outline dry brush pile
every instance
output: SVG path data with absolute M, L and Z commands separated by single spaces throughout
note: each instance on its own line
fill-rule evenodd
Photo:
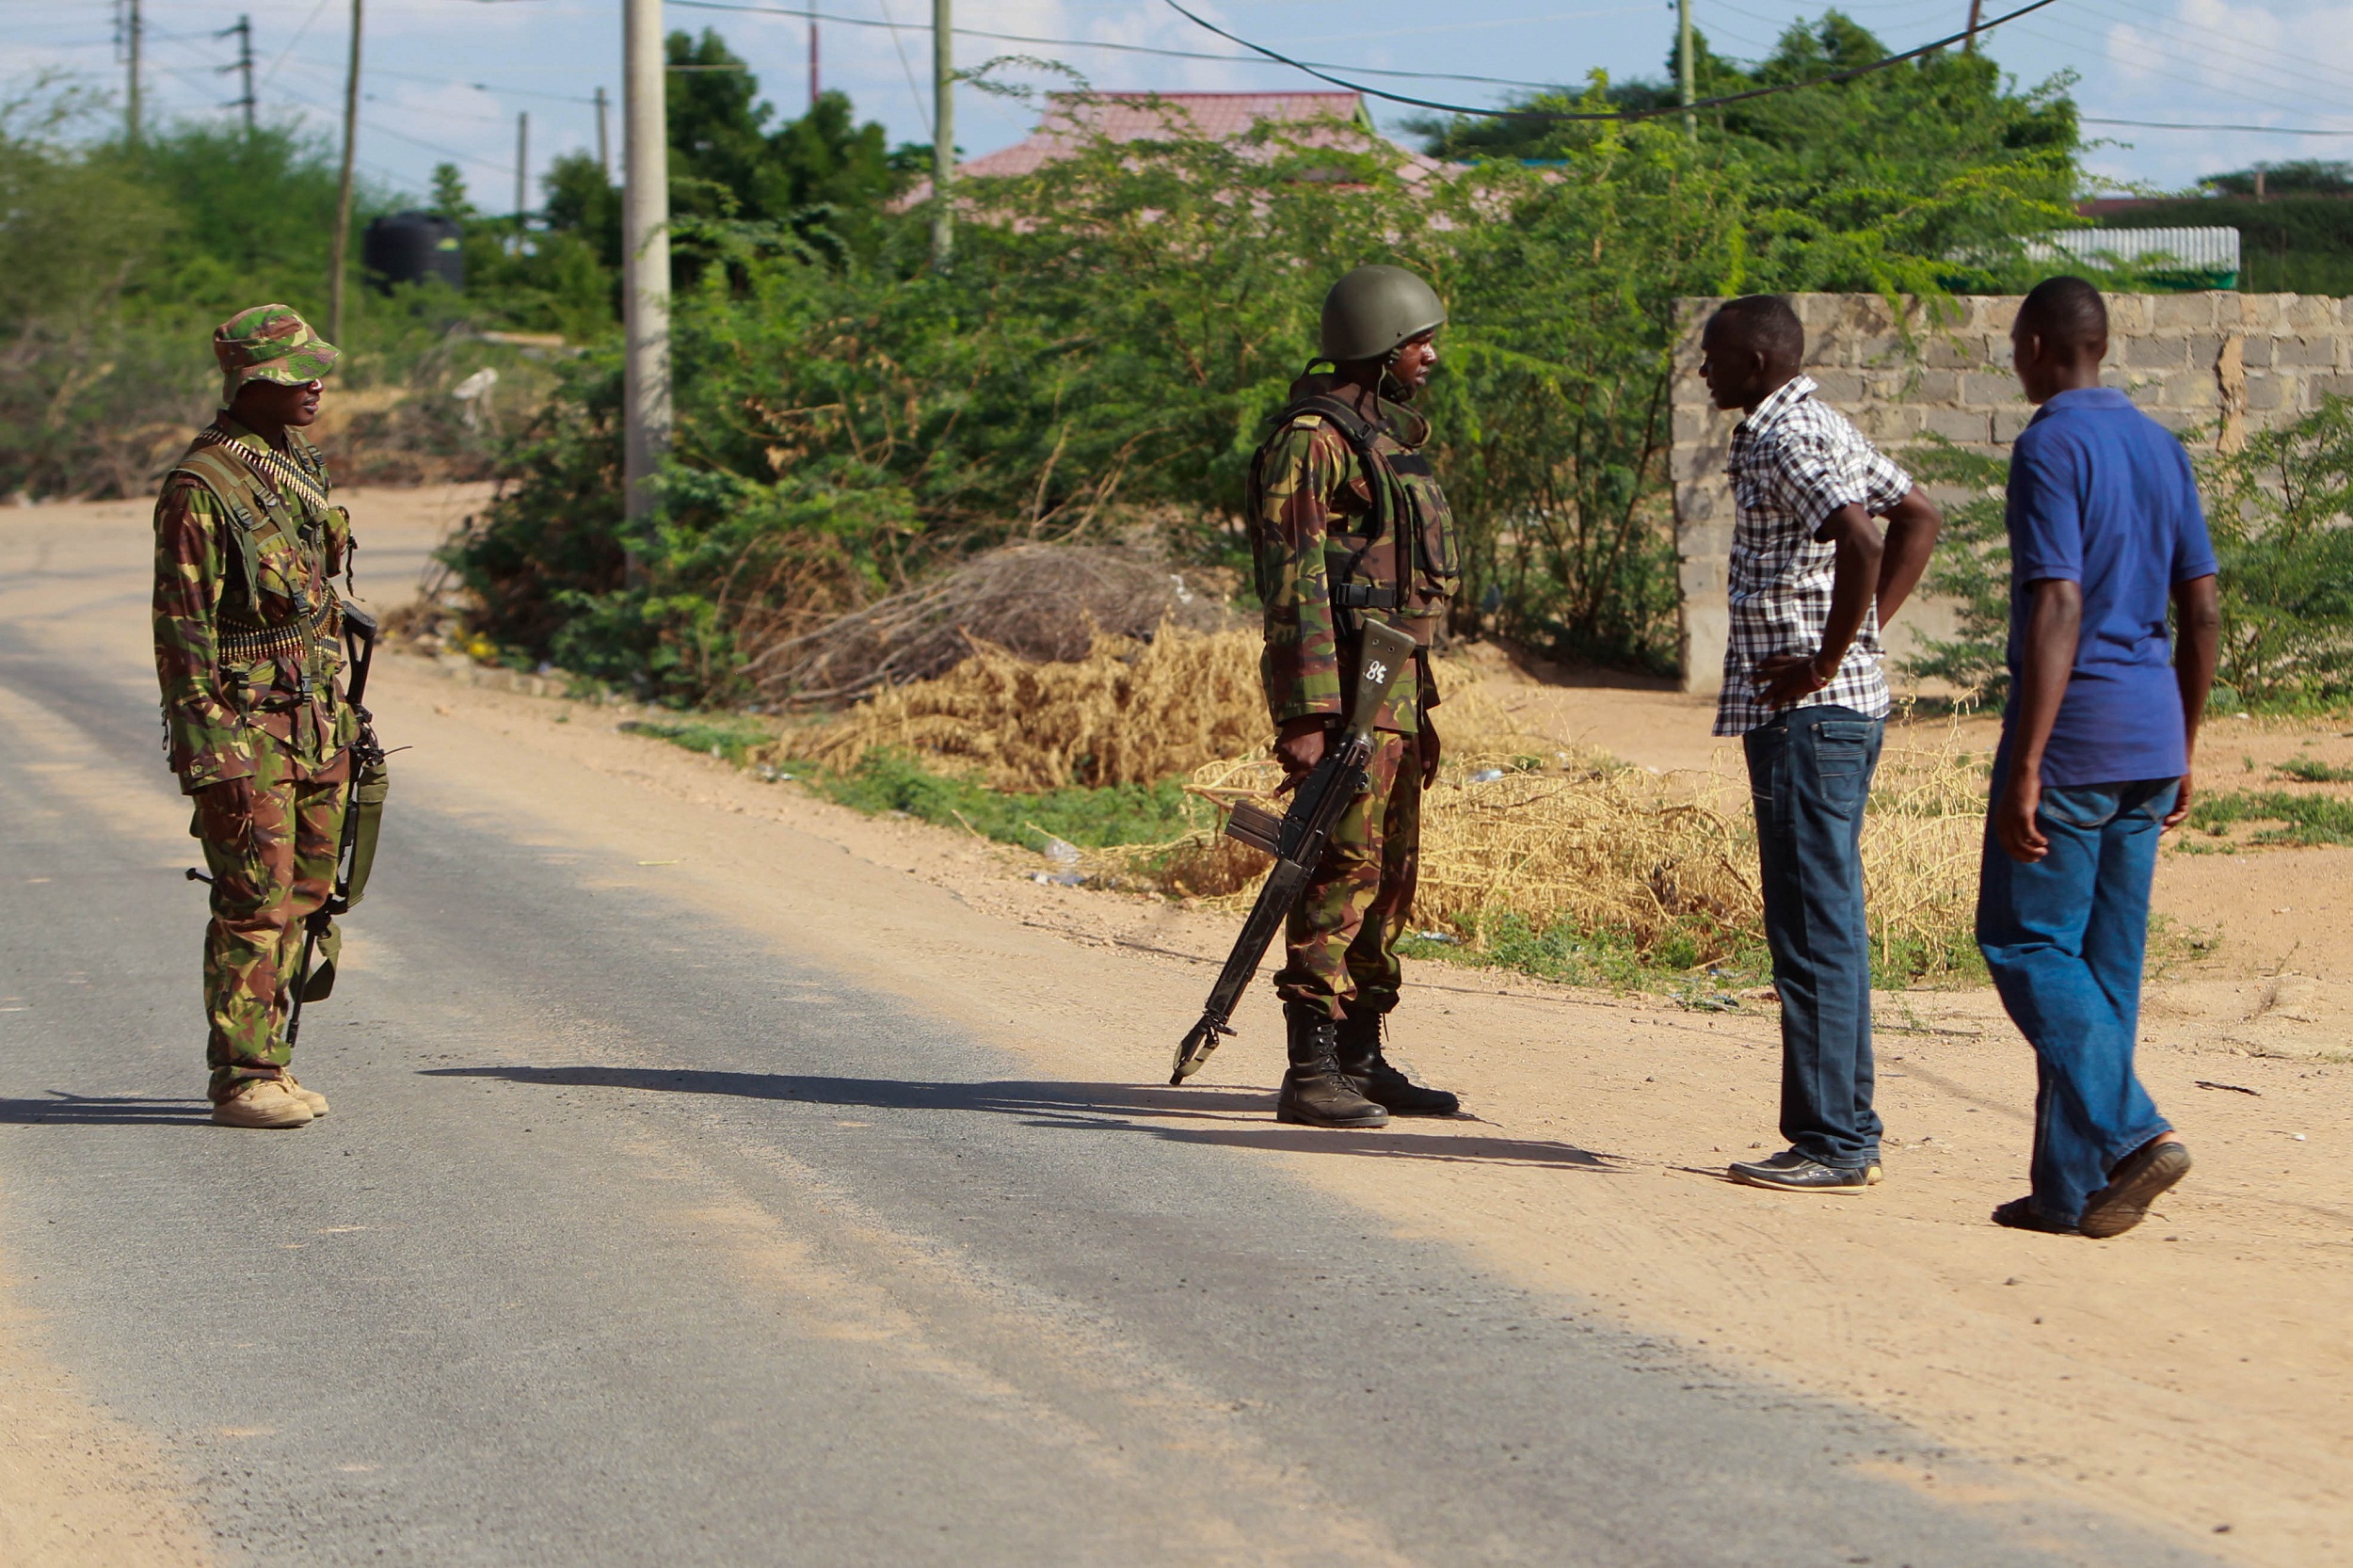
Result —
M 1441 659 L 1437 675 L 1449 762 L 1426 800 L 1417 926 L 1440 928 L 1478 949 L 1508 920 L 1537 933 L 1565 926 L 1654 952 L 1672 945 L 1703 965 L 1757 950 L 1762 942 L 1754 825 L 1744 779 L 1726 773 L 1653 773 L 1535 734 L 1471 667 Z M 936 680 L 896 688 L 788 743 L 794 754 L 845 768 L 873 747 L 897 748 L 1005 789 L 1033 790 L 1078 782 L 1145 782 L 1189 773 L 1192 792 L 1225 807 L 1242 795 L 1271 797 L 1280 773 L 1266 756 L 1267 721 L 1257 684 L 1256 632 L 1191 633 L 1166 626 L 1149 643 L 1102 637 L 1085 661 L 1042 665 L 985 648 Z M 1947 736 L 1939 744 L 1890 746 L 1881 764 L 1864 832 L 1868 909 L 1884 968 L 1924 979 L 1950 978 L 1975 966 L 1970 932 L 1986 791 L 1984 763 Z M 1265 856 L 1208 831 L 1168 841 L 1088 852 L 1083 868 L 1100 886 L 1239 901 L 1266 870 Z

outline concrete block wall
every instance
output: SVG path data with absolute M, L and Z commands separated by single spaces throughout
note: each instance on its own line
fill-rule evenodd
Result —
M 2310 411 L 2328 393 L 2353 394 L 2353 302 L 2329 296 L 2209 293 L 2108 296 L 2112 344 L 2104 376 L 2169 429 L 2233 447 L 2250 428 L 2267 427 Z M 1902 321 L 1880 296 L 1816 295 L 1791 296 L 1808 334 L 1807 370 L 1830 400 L 1894 457 L 1932 433 L 1977 452 L 2002 456 L 2031 415 L 2009 367 L 2009 331 L 2019 296 L 1978 296 L 1948 301 L 1941 318 L 1917 302 L 1906 305 Z M 1719 691 L 1727 632 L 1725 577 L 1733 529 L 1733 502 L 1722 468 L 1739 411 L 1714 410 L 1699 376 L 1701 332 L 1720 298 L 1678 300 L 1671 462 L 1682 595 L 1683 665 L 1687 690 Z M 1908 606 L 1889 640 L 1891 657 L 1900 658 L 1923 637 L 1947 634 L 1950 614 L 1930 601 Z

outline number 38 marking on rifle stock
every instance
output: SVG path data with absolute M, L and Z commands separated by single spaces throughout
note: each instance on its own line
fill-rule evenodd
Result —
M 1367 680 L 1377 684 L 1385 683 L 1388 676 L 1388 669 L 1385 663 L 1375 660 L 1367 666 L 1365 673 Z

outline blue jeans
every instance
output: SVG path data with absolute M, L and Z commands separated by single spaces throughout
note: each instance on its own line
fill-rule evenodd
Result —
M 2031 1179 L 2034 1208 L 2044 1219 L 2074 1224 L 2089 1195 L 2106 1185 L 2108 1171 L 2123 1157 L 2169 1128 L 2135 1075 L 2134 1057 L 2152 883 L 2162 820 L 2176 799 L 2177 778 L 2044 789 L 2036 821 L 2050 848 L 2042 860 L 2025 865 L 2011 860 L 1987 825 L 1976 933 L 2007 1012 L 2037 1052 L 2039 1080 Z M 2008 773 L 2006 758 L 1993 774 L 1993 798 L 1998 800 Z
M 1882 1126 L 1872 1106 L 1874 1084 L 1870 1019 L 1870 952 L 1865 917 L 1860 840 L 1865 803 L 1883 739 L 1884 720 L 1826 704 L 1792 710 L 1745 734 L 1744 744 L 1758 830 L 1765 925 L 1781 1004 L 1784 1059 L 1780 1131 L 1799 1152 L 1826 1165 L 1855 1169 L 1878 1160 Z

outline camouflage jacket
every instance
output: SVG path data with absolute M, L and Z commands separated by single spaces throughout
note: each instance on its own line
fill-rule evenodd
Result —
M 341 763 L 358 725 L 335 680 L 343 663 L 338 605 L 330 579 L 344 568 L 351 547 L 348 514 L 328 502 L 325 465 L 314 448 L 290 430 L 288 453 L 280 456 L 223 412 L 167 476 L 154 514 L 156 550 L 152 624 L 168 758 L 184 792 L 193 792 L 217 781 L 253 775 L 256 732 L 288 747 L 299 779 L 331 775 Z
M 1411 408 L 1384 401 L 1371 443 L 1385 493 L 1381 533 L 1372 535 L 1373 495 L 1364 464 L 1331 416 L 1289 408 L 1254 460 L 1248 504 L 1265 624 L 1262 679 L 1274 723 L 1310 714 L 1342 715 L 1346 684 L 1353 678 L 1353 600 L 1430 645 L 1460 577 L 1458 548 L 1448 503 L 1419 449 L 1428 439 L 1428 422 Z M 1376 721 L 1377 728 L 1416 733 L 1421 712 L 1437 704 L 1425 661 L 1417 660 Z M 1326 390 L 1325 377 L 1307 377 L 1294 388 L 1295 398 Z

